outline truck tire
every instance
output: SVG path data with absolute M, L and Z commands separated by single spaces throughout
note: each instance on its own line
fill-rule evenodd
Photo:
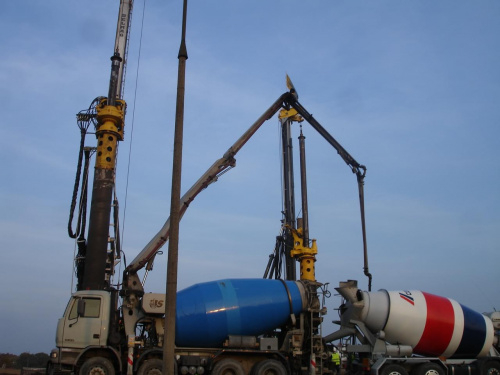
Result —
M 232 359 L 226 358 L 228 359 L 223 359 L 217 362 L 211 372 L 211 375 L 246 375 L 242 366 L 238 361 Z
M 86 360 L 80 368 L 79 375 L 115 375 L 115 370 L 113 365 L 107 358 L 99 357 L 93 357 Z
M 445 372 L 443 368 L 437 364 L 436 363 L 428 362 L 429 363 L 424 363 L 417 366 L 414 372 L 415 375 L 445 375 Z
M 162 375 L 163 365 L 163 360 L 161 359 L 155 358 L 154 358 L 144 361 L 139 368 L 137 375 Z
M 253 371 L 253 375 L 287 375 L 287 371 L 284 365 L 280 362 L 276 360 L 272 359 L 268 359 L 260 362 L 255 365 Z
M 481 368 L 480 375 L 500 375 L 500 361 L 490 360 L 482 364 Z
M 382 367 L 380 374 L 383 375 L 409 375 L 405 368 L 403 366 L 396 364 L 389 364 L 387 365 Z

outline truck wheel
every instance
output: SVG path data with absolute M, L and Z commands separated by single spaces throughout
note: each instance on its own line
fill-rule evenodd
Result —
M 137 375 L 162 375 L 163 365 L 163 359 L 154 358 L 152 359 L 146 360 L 139 368 Z
M 383 375 L 409 375 L 405 368 L 403 366 L 396 364 L 390 364 L 383 367 L 380 374 Z
M 243 375 L 245 374 L 244 370 L 242 366 L 237 360 L 229 359 L 223 359 L 217 362 L 211 372 L 211 375 Z
M 101 357 L 92 357 L 85 361 L 81 367 L 78 375 L 115 375 L 115 370 L 113 365 L 108 359 Z
M 284 365 L 280 362 L 276 360 L 272 359 L 267 359 L 256 364 L 253 370 L 253 375 L 287 375 L 287 371 Z
M 497 361 L 493 361 L 491 360 L 486 362 L 481 366 L 481 370 L 480 374 L 483 375 L 500 375 L 500 363 Z
M 436 363 L 428 362 L 429 363 L 424 363 L 417 366 L 415 370 L 415 375 L 445 375 L 445 373 L 444 369 L 437 364 Z

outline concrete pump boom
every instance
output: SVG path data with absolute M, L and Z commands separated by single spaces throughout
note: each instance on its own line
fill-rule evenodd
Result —
M 342 145 L 336 141 L 334 137 L 330 135 L 327 131 L 298 101 L 298 95 L 290 95 L 287 100 L 287 104 L 292 107 L 329 143 L 333 146 L 347 165 L 351 168 L 352 172 L 356 174 L 358 185 L 360 208 L 362 231 L 364 263 L 364 273 L 368 280 L 368 290 L 371 291 L 372 276 L 369 271 L 366 232 L 364 201 L 364 179 L 366 172 L 366 167 L 358 163 L 345 149 Z M 289 87 L 293 87 L 290 81 Z
M 280 96 L 259 118 L 225 153 L 225 154 L 212 165 L 181 198 L 179 210 L 182 217 L 189 205 L 199 193 L 212 183 L 217 181 L 218 177 L 236 165 L 236 161 L 234 157 L 265 121 L 269 119 L 282 107 L 285 100 L 290 94 L 287 92 Z M 161 229 L 136 257 L 127 267 L 125 272 L 132 275 L 152 262 L 155 256 L 162 246 L 168 241 L 170 225 L 170 217 L 165 223 Z
M 235 156 L 265 121 L 269 119 L 282 108 L 286 111 L 295 111 L 299 114 L 332 145 L 358 178 L 358 186 L 360 190 L 360 201 L 365 254 L 365 272 L 367 272 L 366 238 L 364 224 L 363 179 L 366 172 L 366 167 L 358 163 L 307 111 L 298 101 L 296 91 L 292 88 L 289 92 L 282 94 L 247 130 L 225 153 L 225 154 L 210 167 L 181 198 L 179 210 L 181 219 L 190 204 L 201 191 L 217 180 L 223 174 L 236 165 Z M 129 289 L 141 293 L 142 287 L 137 277 L 137 272 L 146 266 L 146 272 L 151 269 L 156 255 L 161 248 L 169 240 L 170 219 L 169 217 L 161 229 L 126 268 L 124 272 L 124 283 Z

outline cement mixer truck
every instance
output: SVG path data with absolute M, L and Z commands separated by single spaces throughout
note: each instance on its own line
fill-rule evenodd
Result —
M 340 308 L 339 330 L 325 337 L 325 341 L 329 342 L 338 340 L 346 358 L 346 372 L 351 373 L 361 372 L 384 375 L 437 375 L 454 374 L 498 375 L 500 371 L 499 339 L 500 335 L 500 312 L 481 314 L 451 299 L 420 291 L 411 290 L 366 292 L 358 288 L 355 280 L 341 282 L 337 290 L 345 301 Z

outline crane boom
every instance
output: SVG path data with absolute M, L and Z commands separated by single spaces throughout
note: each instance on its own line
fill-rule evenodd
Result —
M 123 60 L 123 64 L 120 64 L 116 89 L 116 93 L 115 94 L 117 98 L 122 99 L 123 95 L 124 84 L 126 69 L 126 63 L 128 52 L 128 44 L 130 28 L 130 24 L 133 6 L 133 0 L 121 0 L 120 4 L 115 41 L 114 52 L 116 54 Z
M 251 125 L 243 135 L 225 152 L 223 156 L 214 163 L 208 169 L 182 197 L 180 203 L 179 209 L 181 218 L 190 204 L 198 194 L 212 183 L 218 180 L 218 177 L 236 165 L 236 161 L 234 157 L 266 120 L 270 119 L 282 106 L 289 94 L 288 92 L 282 95 L 259 117 L 255 123 Z M 162 228 L 127 267 L 125 272 L 131 274 L 135 273 L 147 265 L 151 263 L 155 256 L 164 244 L 168 241 L 170 226 L 170 218 L 168 218 Z

